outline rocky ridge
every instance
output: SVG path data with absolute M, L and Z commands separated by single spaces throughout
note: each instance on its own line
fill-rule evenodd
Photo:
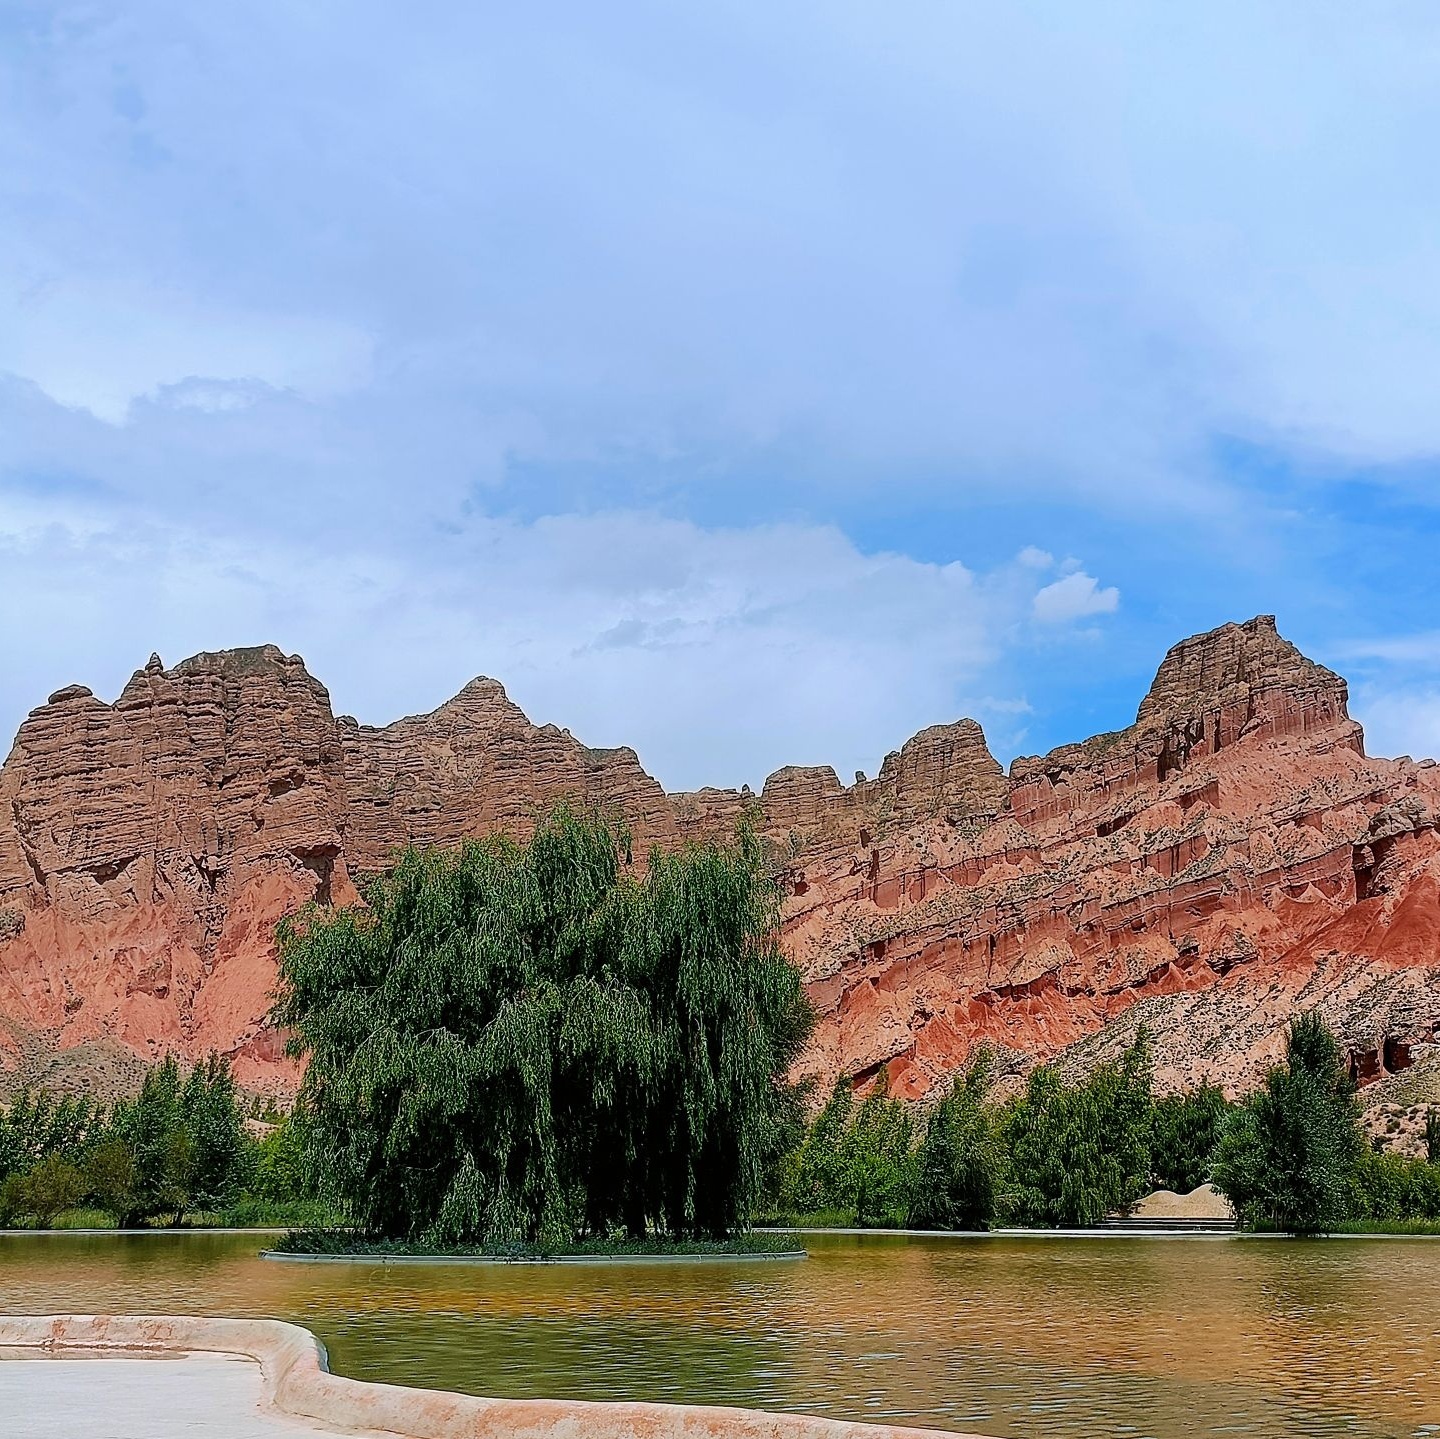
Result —
M 562 728 L 532 725 L 495 680 L 477 679 L 439 709 L 376 729 L 332 714 L 327 692 L 298 659 L 271 647 L 196 656 L 168 670 L 154 656 L 111 705 L 78 686 L 59 691 L 25 721 L 0 775 L 0 1067 L 62 1075 L 66 1057 L 112 1051 L 116 1062 L 225 1051 L 246 1084 L 285 1091 L 298 1076 L 265 1018 L 274 979 L 273 924 L 298 903 L 350 901 L 354 883 L 402 843 L 449 844 L 496 829 L 525 833 L 537 812 L 564 795 L 622 811 L 641 849 L 728 830 L 745 813 L 761 827 L 786 875 L 785 933 L 821 1019 L 802 1070 L 822 1078 L 886 1074 L 898 1091 L 919 1097 L 985 1043 L 1014 1071 L 1043 1056 L 1077 1067 L 1119 1047 L 1142 1021 L 1154 1034 L 1162 1085 L 1212 1078 L 1241 1090 L 1279 1050 L 1288 1016 L 1318 1006 L 1341 1029 L 1362 1080 L 1381 1079 L 1435 1053 L 1440 985 L 1440 778 L 1433 763 L 1368 758 L 1340 677 L 1306 659 L 1263 617 L 1186 640 L 1168 652 L 1131 728 L 1000 767 L 973 720 L 926 729 L 848 787 L 827 767 L 785 767 L 761 791 L 712 789 L 668 796 L 629 749 L 590 750 Z

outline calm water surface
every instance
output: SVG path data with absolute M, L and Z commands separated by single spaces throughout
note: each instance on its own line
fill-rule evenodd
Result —
M 0 1236 L 0 1311 L 190 1313 L 281 1317 L 308 1325 L 325 1341 L 335 1370 L 357 1377 L 499 1395 L 677 1400 L 809 1411 L 856 1419 L 898 1421 L 998 1435 L 1177 1439 L 1181 1436 L 1440 1436 L 1440 1243 L 1412 1240 L 1286 1242 L 1253 1240 L 938 1240 L 883 1237 L 807 1237 L 808 1262 L 703 1266 L 506 1267 L 400 1267 L 278 1264 L 259 1260 L 255 1235 L 190 1236 Z

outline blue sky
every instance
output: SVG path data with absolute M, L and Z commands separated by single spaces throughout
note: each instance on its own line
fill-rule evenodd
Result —
M 256 0 L 244 6 L 11 0 L 0 27 L 0 735 L 56 687 L 79 680 L 111 698 L 146 657 L 268 641 L 304 655 L 341 710 L 376 723 L 436 705 L 477 672 L 498 676 L 530 714 L 598 744 L 631 743 L 668 786 L 752 782 L 785 762 L 831 762 L 847 780 L 923 725 L 975 714 L 1003 759 L 1127 723 L 1164 648 L 1187 633 L 1266 611 L 1308 652 L 1345 672 L 1375 752 L 1440 752 L 1440 634 L 1434 556 L 1440 525 L 1440 11 L 1428 3 L 972 3 L 450 4 Z

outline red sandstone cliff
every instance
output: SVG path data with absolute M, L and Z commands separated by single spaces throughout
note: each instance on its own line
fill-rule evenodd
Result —
M 1435 1042 L 1440 992 L 1440 844 L 1436 837 L 1440 779 L 1432 763 L 1366 759 L 1359 727 L 1347 717 L 1344 680 L 1303 658 L 1265 617 L 1185 641 L 1168 653 L 1131 729 L 1013 763 L 1004 805 L 992 816 L 893 825 L 868 843 L 807 854 L 785 918 L 822 1019 L 815 1047 L 818 1068 L 865 1073 L 886 1062 L 902 1090 L 919 1094 L 982 1043 L 1024 1056 L 1093 1052 L 1122 1044 L 1142 1019 L 1155 1035 L 1160 1081 L 1171 1085 L 1207 1077 L 1241 1088 L 1280 1050 L 1284 1022 L 1297 1010 L 1320 1007 L 1343 1032 L 1363 1071 L 1400 1067 Z
M 874 1073 L 883 1064 L 903 1092 L 921 1094 L 983 1042 L 1020 1062 L 1057 1053 L 1075 1064 L 1122 1043 L 1142 1018 L 1155 1034 L 1162 1083 L 1210 1076 L 1241 1087 L 1276 1050 L 1289 1014 L 1319 1005 L 1341 1029 L 1366 1076 L 1401 1067 L 1434 1045 L 1440 980 L 1440 778 L 1431 763 L 1367 759 L 1339 677 L 1305 659 L 1262 618 L 1182 642 L 1167 655 L 1132 728 L 1014 763 L 1007 778 L 972 720 L 925 730 L 848 788 L 829 767 L 780 769 L 759 794 L 722 789 L 668 797 L 630 750 L 590 750 L 562 729 L 533 726 L 493 680 L 477 679 L 435 712 L 376 729 L 332 716 L 327 693 L 297 659 L 270 648 L 197 656 L 167 671 L 153 658 L 111 706 L 78 687 L 59 692 L 24 723 L 0 775 L 0 1065 L 35 1067 L 51 1055 L 231 1052 L 243 1081 L 287 1089 L 296 1077 L 263 1020 L 273 982 L 273 921 L 308 898 L 345 901 L 352 874 L 376 869 L 398 843 L 450 843 L 497 827 L 524 832 L 536 811 L 564 795 L 620 807 L 642 846 L 727 830 L 743 811 L 755 816 L 788 868 L 785 932 L 822 1018 L 806 1066 L 821 1075 Z

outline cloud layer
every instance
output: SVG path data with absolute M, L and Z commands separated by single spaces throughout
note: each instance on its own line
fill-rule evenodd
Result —
M 1428 628 L 1428 555 L 1437 523 L 1440 193 L 1427 183 L 1440 98 L 1440 17 L 1425 3 L 1217 3 L 1183 12 L 1119 0 L 1006 8 L 938 0 L 856 3 L 474 7 L 262 0 L 239 11 L 159 0 L 23 0 L 0 15 L 0 555 L 7 571 L 0 730 L 55 685 L 79 678 L 111 691 L 144 655 L 271 639 L 304 652 L 344 706 L 377 720 L 440 700 L 477 669 L 495 671 L 530 709 L 597 742 L 631 741 L 670 784 L 755 779 L 785 760 L 868 766 L 912 729 L 987 703 L 998 750 L 1045 744 L 1125 722 L 1159 653 L 1180 634 L 1264 610 L 1321 657 Z M 1376 704 L 1430 682 L 1421 659 L 1374 649 L 1358 661 Z M 1396 700 L 1395 742 L 1431 742 Z

